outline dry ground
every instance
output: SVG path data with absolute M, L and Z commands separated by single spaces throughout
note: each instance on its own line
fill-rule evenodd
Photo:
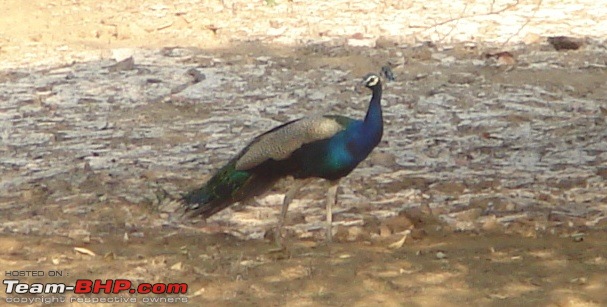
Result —
M 584 9 L 585 1 L 545 1 L 548 10 L 537 13 L 530 30 L 519 31 L 509 45 L 482 44 L 491 37 L 511 37 L 519 27 L 507 31 L 500 26 L 516 20 L 496 16 L 491 26 L 475 27 L 466 22 L 460 32 L 420 30 L 416 35 L 424 41 L 438 32 L 454 42 L 446 48 L 385 35 L 425 26 L 423 18 L 402 29 L 384 20 L 380 25 L 360 26 L 356 18 L 337 14 L 334 23 L 353 23 L 342 28 L 326 22 L 299 24 L 305 31 L 296 32 L 305 5 L 298 1 L 280 2 L 274 7 L 251 1 L 40 1 L 0 1 L 5 13 L 0 21 L 2 105 L 0 204 L 0 268 L 7 270 L 62 270 L 69 277 L 23 277 L 23 281 L 73 282 L 79 278 L 124 278 L 139 282 L 186 282 L 189 286 L 187 301 L 198 305 L 383 306 L 597 306 L 607 304 L 606 142 L 606 100 L 605 45 L 596 36 L 580 51 L 556 52 L 541 39 L 547 27 L 573 34 L 607 20 L 600 9 Z M 364 106 L 347 102 L 367 100 L 349 90 L 359 76 L 391 61 L 398 80 L 386 85 L 386 137 L 374 155 L 342 184 L 336 243 L 322 245 L 322 185 L 312 185 L 291 208 L 288 251 L 275 253 L 265 231 L 272 226 L 283 189 L 278 188 L 253 207 L 226 211 L 205 227 L 172 224 L 155 197 L 159 186 L 175 194 L 195 186 L 254 135 L 280 122 L 321 110 L 361 116 Z M 364 12 L 369 4 L 388 20 L 397 12 L 420 16 L 440 15 L 440 1 L 411 2 L 409 6 L 390 1 L 339 3 L 318 12 Z M 499 48 L 514 52 L 518 66 L 497 66 L 482 55 Z M 113 57 L 133 55 L 135 64 L 114 68 Z M 572 5 L 570 25 L 557 21 L 565 5 Z M 537 2 L 521 2 L 521 16 L 532 14 Z M 455 43 L 472 29 L 479 31 L 471 43 Z M 195 84 L 188 70 L 194 67 L 207 78 Z M 411 231 L 403 245 L 390 246 L 402 238 L 406 230 Z M 75 246 L 88 249 L 94 256 L 73 250 Z

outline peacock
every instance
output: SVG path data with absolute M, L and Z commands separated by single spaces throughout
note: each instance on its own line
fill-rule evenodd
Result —
M 332 238 L 332 207 L 336 203 L 339 180 L 349 174 L 368 156 L 381 140 L 383 133 L 383 121 L 381 104 L 382 82 L 379 75 L 372 73 L 365 76 L 359 86 L 363 86 L 371 90 L 372 94 L 364 120 L 358 120 L 339 115 L 312 116 L 291 121 L 278 126 L 258 136 L 224 166 L 218 170 L 206 184 L 182 196 L 183 209 L 187 217 L 201 216 L 204 220 L 237 202 L 245 202 L 267 191 L 280 179 L 290 176 L 297 179 L 285 194 L 276 234 L 276 241 L 281 242 L 281 232 L 289 205 L 300 189 L 312 179 L 321 178 L 330 181 L 326 201 L 326 240 L 330 242 Z

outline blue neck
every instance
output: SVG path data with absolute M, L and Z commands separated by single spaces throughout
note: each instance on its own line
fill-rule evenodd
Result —
M 383 128 L 383 118 L 381 110 L 381 86 L 373 88 L 373 94 L 369 103 L 369 107 L 367 110 L 367 114 L 365 117 L 365 126 L 371 126 L 373 127 L 378 126 Z
M 335 135 L 329 142 L 329 155 L 325 160 L 325 171 L 329 172 L 336 172 L 337 175 L 342 176 L 353 170 L 360 162 L 364 160 L 379 143 L 383 134 L 383 127 L 382 110 L 380 105 L 382 92 L 381 85 L 374 89 L 364 121 L 355 120 L 351 122 L 345 130 Z
M 365 159 L 376 146 L 377 146 L 381 139 L 383 134 L 383 122 L 381 104 L 380 105 L 382 91 L 380 85 L 374 89 L 364 121 L 355 129 L 351 132 L 355 133 L 355 141 L 349 144 L 349 149 L 357 163 Z
M 367 136 L 373 139 L 373 147 L 377 145 L 381 139 L 383 132 L 383 118 L 381 104 L 382 93 L 381 86 L 376 86 L 378 87 L 373 88 L 372 98 L 371 98 L 367 112 L 364 121 L 364 128 Z

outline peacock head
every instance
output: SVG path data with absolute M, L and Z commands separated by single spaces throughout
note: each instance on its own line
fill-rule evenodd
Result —
M 363 79 L 361 83 L 359 83 L 356 87 L 356 91 L 360 93 L 363 87 L 365 87 L 372 90 L 377 87 L 381 87 L 381 79 L 378 75 L 374 73 L 370 73 L 363 77 Z

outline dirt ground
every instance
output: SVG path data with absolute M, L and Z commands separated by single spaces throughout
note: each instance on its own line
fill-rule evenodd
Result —
M 454 42 L 446 45 L 378 37 L 373 26 L 349 25 L 351 32 L 338 33 L 331 24 L 301 26 L 319 33 L 296 32 L 283 24 L 304 5 L 299 1 L 280 1 L 274 6 L 252 1 L 22 1 L 3 1 L 0 34 L 2 126 L 0 198 L 0 267 L 5 271 L 45 271 L 45 277 L 20 277 L 21 282 L 73 282 L 77 279 L 129 279 L 137 283 L 188 283 L 188 295 L 167 295 L 196 305 L 331 306 L 599 306 L 607 305 L 607 194 L 605 187 L 607 153 L 605 44 L 593 36 L 580 51 L 557 52 L 541 38 L 544 33 L 525 33 L 507 45 Z M 384 100 L 386 127 L 385 139 L 368 161 L 341 183 L 339 208 L 335 215 L 336 242 L 325 245 L 321 226 L 324 185 L 312 184 L 290 209 L 286 251 L 276 251 L 269 237 L 285 188 L 280 186 L 253 206 L 224 211 L 205 225 L 170 222 L 161 189 L 174 195 L 196 186 L 255 135 L 281 122 L 320 110 L 362 117 L 365 105 L 346 103 L 368 99 L 349 90 L 358 77 L 389 62 L 398 79 L 386 85 Z M 432 5 L 414 1 L 407 7 L 397 1 L 377 1 L 377 11 L 438 12 Z M 486 57 L 487 52 L 512 51 L 517 63 Z M 139 302 L 104 305 L 146 305 L 143 295 L 119 294 Z M 362 2 L 338 3 L 354 11 L 365 11 Z M 114 66 L 125 52 L 136 63 Z M 191 81 L 191 67 L 204 74 L 202 80 Z M 2 295 L 2 300 L 18 297 L 36 298 L 40 295 Z M 48 277 L 51 270 L 63 271 L 64 277 Z M 309 36 L 321 42 L 306 44 Z M 520 2 L 534 9 L 535 2 Z M 283 44 L 288 33 L 294 38 Z M 385 23 L 381 31 L 392 31 Z

